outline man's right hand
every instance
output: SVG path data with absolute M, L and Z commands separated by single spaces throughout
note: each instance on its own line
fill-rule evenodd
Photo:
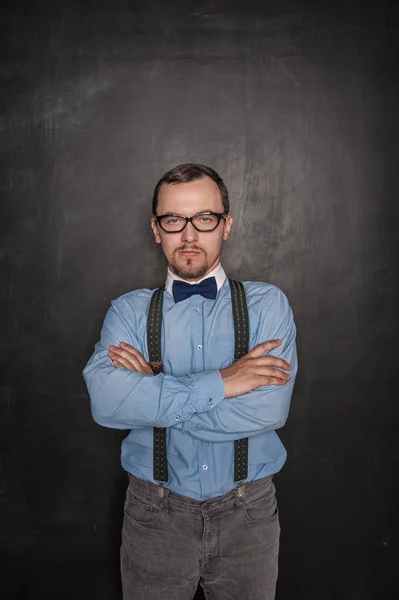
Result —
M 290 364 L 284 360 L 273 356 L 263 356 L 264 353 L 273 349 L 281 345 L 282 340 L 273 340 L 256 345 L 251 351 L 228 367 L 220 371 L 223 380 L 225 392 L 225 398 L 230 398 L 244 394 L 262 386 L 278 386 L 283 385 L 290 380 L 290 376 L 280 369 L 289 370 L 292 368 Z

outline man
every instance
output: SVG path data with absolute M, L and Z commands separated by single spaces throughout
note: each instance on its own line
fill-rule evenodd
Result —
M 113 302 L 105 318 L 100 340 L 84 371 L 94 420 L 102 426 L 131 430 L 122 443 L 122 465 L 129 475 L 121 547 L 121 569 L 124 600 L 192 600 L 199 581 L 208 600 L 273 600 L 275 593 L 280 528 L 273 479 L 285 462 L 286 452 L 274 430 L 284 425 L 287 418 L 297 367 L 294 320 L 286 296 L 275 286 L 258 282 L 244 282 L 250 329 L 249 352 L 234 362 L 235 336 L 229 282 L 220 262 L 223 241 L 228 239 L 233 223 L 226 186 L 215 171 L 203 165 L 185 164 L 172 169 L 161 178 L 154 191 L 151 226 L 156 242 L 161 245 L 168 264 L 162 311 L 162 372 L 154 375 L 147 348 L 147 323 L 153 290 L 141 289 L 125 294 Z M 166 430 L 168 481 L 161 482 L 154 479 L 154 427 Z M 244 481 L 234 482 L 234 451 L 236 440 L 248 438 L 248 473 Z

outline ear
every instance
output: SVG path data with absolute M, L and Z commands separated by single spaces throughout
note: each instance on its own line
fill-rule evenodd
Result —
M 231 229 L 233 221 L 233 218 L 231 214 L 228 214 L 225 218 L 224 229 L 223 236 L 223 240 L 227 240 L 229 236 Z
M 159 244 L 161 243 L 161 238 L 159 234 L 157 222 L 153 216 L 151 219 L 151 228 L 152 228 L 155 240 L 156 243 Z

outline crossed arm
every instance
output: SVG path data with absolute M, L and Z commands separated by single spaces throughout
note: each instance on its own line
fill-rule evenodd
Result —
M 265 324 L 259 328 L 258 340 L 274 337 L 282 340 L 259 343 L 244 357 L 223 371 L 211 370 L 180 377 L 175 377 L 162 373 L 153 377 L 151 368 L 140 351 L 140 344 L 134 335 L 134 328 L 126 323 L 123 315 L 115 302 L 106 315 L 99 344 L 83 372 L 90 395 L 93 419 L 103 426 L 121 429 L 129 429 L 152 426 L 161 427 L 176 427 L 191 436 L 204 441 L 226 441 L 247 437 L 268 429 L 276 429 L 284 425 L 287 417 L 297 368 L 294 321 L 286 297 L 281 293 L 276 295 L 271 307 L 274 327 L 270 329 L 270 320 L 265 319 Z M 268 354 L 273 350 L 274 357 Z

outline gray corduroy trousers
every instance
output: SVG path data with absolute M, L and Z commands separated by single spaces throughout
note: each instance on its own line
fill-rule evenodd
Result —
M 225 495 L 202 502 L 180 495 L 129 474 L 129 483 L 125 501 L 121 551 L 121 574 L 124 600 L 191 600 L 200 582 L 207 600 L 274 600 L 278 569 L 278 556 L 280 529 L 273 476 L 268 477 L 237 486 Z

